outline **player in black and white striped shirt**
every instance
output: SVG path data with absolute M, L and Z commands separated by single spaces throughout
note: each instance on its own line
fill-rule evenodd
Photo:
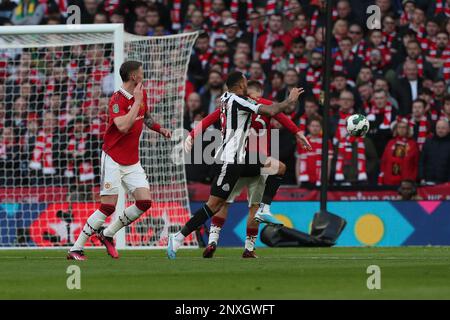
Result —
M 299 97 L 304 91 L 302 88 L 295 88 L 291 90 L 288 98 L 284 102 L 272 104 L 271 106 L 258 104 L 255 102 L 246 98 L 247 92 L 247 80 L 241 72 L 231 72 L 226 82 L 228 89 L 222 96 L 220 100 L 222 136 L 222 143 L 216 155 L 216 160 L 221 160 L 221 164 L 212 183 L 210 197 L 206 204 L 194 214 L 194 215 L 177 234 L 173 234 L 169 236 L 167 252 L 169 259 L 175 259 L 178 248 L 182 245 L 185 238 L 219 211 L 232 191 L 236 183 L 240 177 L 245 166 L 245 157 L 246 153 L 245 149 L 250 127 L 252 113 L 264 115 L 272 117 L 296 103 Z

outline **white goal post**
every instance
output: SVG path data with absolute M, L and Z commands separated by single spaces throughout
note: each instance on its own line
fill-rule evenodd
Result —
M 184 109 L 184 99 L 187 68 L 197 33 L 189 33 L 160 37 L 139 37 L 125 33 L 122 24 L 96 24 L 90 25 L 16 26 L 0 27 L 0 248 L 61 248 L 71 244 L 79 233 L 87 217 L 98 206 L 99 151 L 107 117 L 105 117 L 108 100 L 112 92 L 119 89 L 121 82 L 118 68 L 125 59 L 141 60 L 144 67 L 148 104 L 159 124 L 172 130 L 181 129 Z M 168 233 L 175 231 L 189 218 L 190 212 L 184 165 L 171 161 L 171 153 L 178 141 L 169 141 L 148 130 L 144 130 L 140 147 L 142 164 L 149 178 L 154 203 L 151 209 L 133 225 L 117 233 L 117 248 L 159 248 L 165 245 Z M 116 213 L 124 209 L 128 199 L 122 189 L 116 209 Z M 185 242 L 186 246 L 198 246 L 194 235 Z M 100 245 L 94 238 L 87 245 L 94 247 Z

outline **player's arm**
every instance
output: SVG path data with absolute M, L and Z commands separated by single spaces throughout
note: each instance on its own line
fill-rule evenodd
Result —
M 188 153 L 192 148 L 194 138 L 204 131 L 220 119 L 220 109 L 216 109 L 213 113 L 210 114 L 199 122 L 195 127 L 189 134 L 184 143 L 185 152 Z
M 294 135 L 295 135 L 297 142 L 302 145 L 303 149 L 309 151 L 313 150 L 307 138 L 302 134 L 300 130 L 290 118 L 283 113 L 279 113 L 274 117 L 281 125 L 287 129 Z
M 271 117 L 273 117 L 282 112 L 290 106 L 296 103 L 297 103 L 299 96 L 304 93 L 304 89 L 302 88 L 293 88 L 290 93 L 288 98 L 282 102 L 278 103 L 275 103 L 271 105 L 260 105 L 259 110 L 258 108 L 258 113 L 264 115 Z
M 144 124 L 151 130 L 159 133 L 165 137 L 167 138 L 171 138 L 171 132 L 169 129 L 163 128 L 160 124 L 155 121 L 151 114 L 149 109 L 148 109 L 144 117 Z
M 122 116 L 115 117 L 113 121 L 118 129 L 122 133 L 127 133 L 134 123 L 138 115 L 139 109 L 143 99 L 142 83 L 139 83 L 134 90 L 133 94 L 135 101 L 132 106 L 129 112 Z

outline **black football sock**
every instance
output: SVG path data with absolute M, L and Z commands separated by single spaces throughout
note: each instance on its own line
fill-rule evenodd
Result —
M 186 237 L 187 236 L 194 231 L 203 224 L 214 215 L 214 214 L 209 207 L 205 204 L 203 207 L 196 211 L 192 218 L 189 220 L 181 230 L 181 234 Z
M 271 205 L 272 201 L 276 194 L 281 184 L 283 179 L 283 175 L 270 175 L 266 180 L 265 188 L 262 200 L 262 203 L 267 205 Z

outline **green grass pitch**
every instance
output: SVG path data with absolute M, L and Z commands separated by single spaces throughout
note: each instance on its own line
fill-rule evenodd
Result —
M 400 248 L 314 248 L 258 249 L 259 259 L 241 259 L 242 248 L 219 248 L 214 259 L 202 259 L 200 249 L 181 250 L 176 261 L 167 260 L 164 250 L 122 251 L 120 260 L 113 260 L 102 250 L 87 250 L 89 260 L 82 262 L 67 261 L 63 250 L 10 250 L 0 251 L 0 299 L 450 299 L 450 247 L 404 247 Z M 74 264 L 81 267 L 81 290 L 70 290 L 66 288 L 67 267 Z M 369 290 L 366 285 L 369 276 L 366 272 L 369 265 L 378 265 L 381 270 L 381 290 Z

